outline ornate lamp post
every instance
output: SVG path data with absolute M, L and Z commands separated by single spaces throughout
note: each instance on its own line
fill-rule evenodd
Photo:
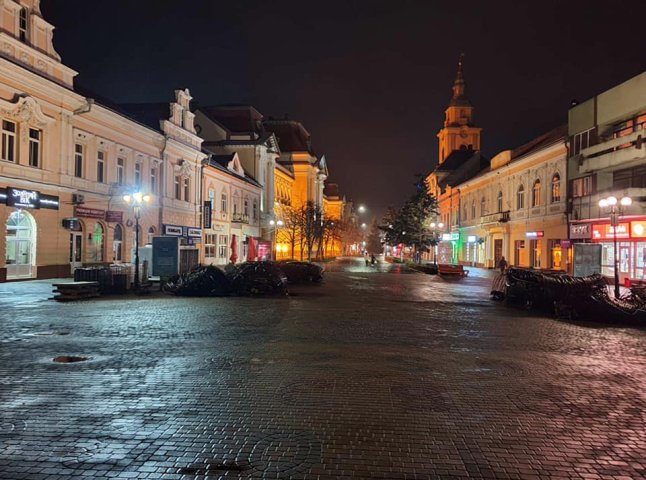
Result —
M 619 281 L 619 253 L 617 247 L 617 228 L 619 224 L 620 217 L 624 214 L 624 209 L 632 204 L 632 199 L 629 197 L 624 197 L 619 201 L 615 196 L 610 196 L 599 200 L 599 207 L 609 213 L 611 226 L 613 231 L 614 259 L 614 290 L 615 298 L 619 298 L 620 294 Z
M 278 245 L 277 242 L 277 229 L 283 226 L 284 222 L 281 220 L 274 221 L 272 218 L 269 223 L 273 228 L 272 232 L 273 234 L 273 240 L 274 246 L 272 249 L 272 261 L 276 261 Z
M 437 266 L 437 246 L 441 238 L 441 236 L 444 226 L 443 222 L 437 223 L 433 222 L 430 224 L 431 232 L 431 244 L 433 248 L 433 261 L 435 266 Z
M 149 195 L 140 192 L 136 192 L 131 195 L 124 195 L 123 199 L 128 205 L 132 205 L 133 207 L 135 218 L 135 271 L 134 286 L 135 292 L 139 292 L 140 283 L 139 274 L 139 222 L 141 210 L 141 207 L 149 202 L 151 198 Z

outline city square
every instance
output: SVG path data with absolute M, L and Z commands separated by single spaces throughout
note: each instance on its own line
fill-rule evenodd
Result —
M 287 298 L 181 298 L 154 292 L 148 297 L 104 297 L 81 304 L 52 302 L 50 281 L 0 284 L 3 318 L 0 453 L 0 479 L 87 478 L 579 478 L 642 478 L 646 473 L 644 330 L 619 326 L 564 322 L 490 301 L 491 272 L 473 268 L 467 278 L 453 281 L 411 271 L 397 263 L 365 266 L 361 258 L 345 258 L 328 265 L 323 284 L 296 287 Z M 54 363 L 58 356 L 87 358 L 76 363 Z

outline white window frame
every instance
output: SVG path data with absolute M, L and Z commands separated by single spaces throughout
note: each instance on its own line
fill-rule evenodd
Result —
M 218 258 L 225 259 L 226 259 L 228 252 L 228 235 L 219 235 L 218 240 Z
M 157 193 L 157 168 L 158 167 L 154 166 L 150 168 L 150 181 L 151 193 Z
M 541 201 L 542 185 L 541 181 L 538 177 L 534 182 L 532 186 L 531 203 L 532 208 L 539 207 L 542 205 Z
M 126 162 L 124 157 L 117 157 L 116 172 L 116 183 L 119 185 L 124 185 L 125 183 L 125 172 Z
M 42 163 L 41 161 L 42 157 L 42 130 L 33 128 L 30 127 L 28 133 L 29 148 L 28 149 L 28 157 L 29 166 L 36 168 L 42 168 Z M 36 137 L 31 135 L 35 133 Z
M 17 159 L 17 124 L 11 121 L 2 119 L 2 150 L 0 156 L 2 160 L 14 163 L 16 163 Z M 8 129 L 6 125 L 13 125 L 13 131 Z
M 140 162 L 135 162 L 134 169 L 134 183 L 137 188 L 140 189 L 142 185 L 142 163 Z
M 225 214 L 228 214 L 228 197 L 226 193 L 222 193 L 221 196 L 221 212 Z
M 516 202 L 517 210 L 520 210 L 525 208 L 525 192 L 524 185 L 522 184 L 518 187 L 517 191 L 517 195 Z
M 97 153 L 97 183 L 106 183 L 106 156 L 104 151 L 100 150 Z
M 84 166 L 84 156 L 85 146 L 80 143 L 75 143 L 74 150 L 74 176 L 77 178 L 83 178 Z

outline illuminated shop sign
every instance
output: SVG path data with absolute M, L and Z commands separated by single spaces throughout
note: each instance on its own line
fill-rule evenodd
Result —
M 202 228 L 182 226 L 178 225 L 164 224 L 163 229 L 164 235 L 170 236 L 185 237 L 194 239 L 195 238 L 202 238 Z
M 609 224 L 603 224 L 599 225 L 592 225 L 592 238 L 597 240 L 608 239 L 614 239 L 615 237 L 614 227 Z M 619 223 L 616 227 L 616 239 L 625 239 L 630 238 L 630 223 Z
M 459 232 L 455 232 L 451 233 L 446 233 L 442 234 L 442 240 L 445 241 L 455 241 L 459 240 Z
M 544 231 L 529 231 L 527 232 L 526 233 L 526 237 L 529 238 L 540 238 L 544 237 Z
M 59 197 L 55 196 L 42 194 L 38 191 L 26 189 L 21 189 L 12 187 L 8 187 L 5 189 L 0 189 L 0 203 L 4 203 L 8 206 L 12 206 L 20 208 L 31 209 L 53 209 L 58 210 L 59 206 Z
M 592 239 L 591 223 L 584 223 L 582 224 L 570 224 L 570 239 Z
M 631 230 L 631 238 L 646 238 L 646 221 L 633 221 L 630 228 Z
M 445 241 L 450 241 L 451 239 L 451 234 L 449 233 L 446 233 L 442 234 L 442 240 Z
M 477 242 L 477 236 L 473 235 L 469 235 L 468 237 L 467 235 L 467 242 L 469 243 L 473 243 Z
M 202 229 L 200 228 L 195 228 L 189 227 L 187 230 L 187 236 L 190 237 L 194 237 L 201 238 L 202 234 Z
M 181 226 L 164 224 L 164 235 L 171 236 L 183 236 L 183 229 Z

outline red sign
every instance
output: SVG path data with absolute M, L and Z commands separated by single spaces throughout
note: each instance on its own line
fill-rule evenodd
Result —
M 592 238 L 597 240 L 610 239 L 614 239 L 614 227 L 609 224 L 594 224 L 592 230 Z M 626 239 L 630 238 L 630 223 L 619 223 L 616 228 L 616 239 Z
M 526 233 L 526 237 L 529 238 L 542 238 L 544 235 L 544 231 L 529 231 L 527 232 Z
M 88 208 L 79 206 L 75 206 L 75 216 L 86 217 L 86 218 L 105 219 L 105 214 L 106 214 L 105 210 Z
M 106 214 L 105 218 L 107 222 L 112 223 L 123 223 L 123 212 L 117 211 L 107 211 Z

